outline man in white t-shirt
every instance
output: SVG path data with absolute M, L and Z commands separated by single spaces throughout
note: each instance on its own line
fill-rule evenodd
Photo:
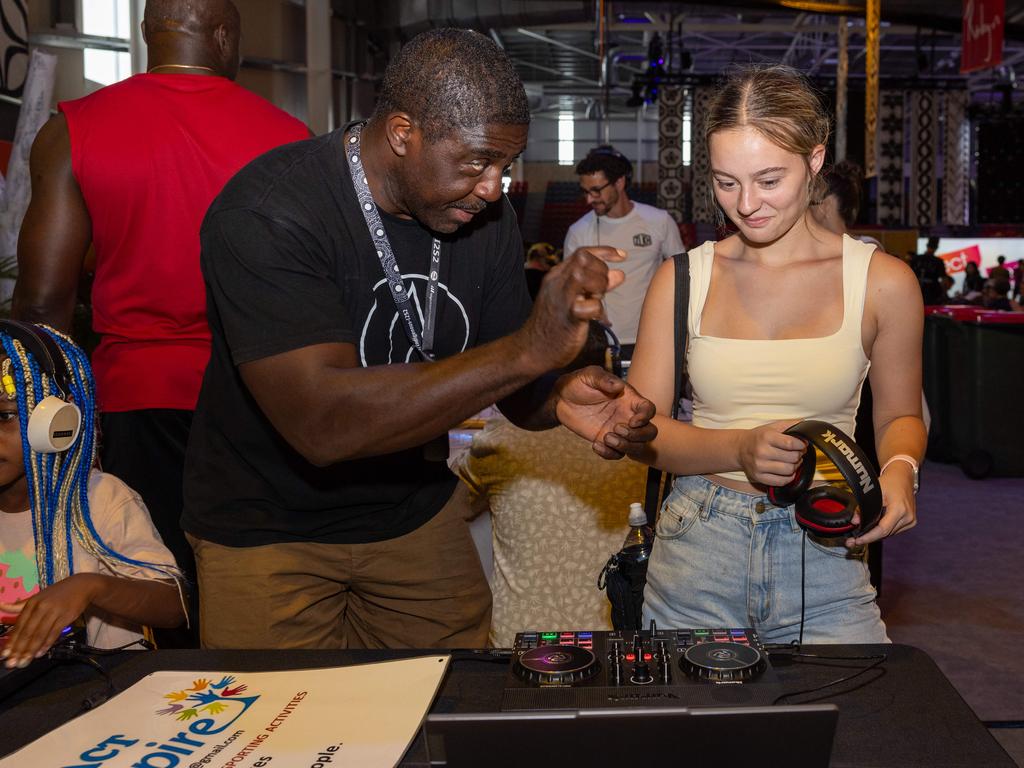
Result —
M 613 330 L 623 346 L 622 355 L 624 362 L 631 357 L 636 338 L 640 314 L 647 288 L 661 262 L 684 250 L 677 224 L 666 211 L 629 199 L 628 192 L 633 167 L 628 159 L 610 146 L 604 145 L 593 149 L 576 167 L 581 189 L 591 209 L 568 229 L 563 252 L 567 257 L 580 247 L 601 245 L 619 248 L 627 254 L 626 260 L 615 265 L 627 275 L 625 283 L 604 297 L 605 309 Z

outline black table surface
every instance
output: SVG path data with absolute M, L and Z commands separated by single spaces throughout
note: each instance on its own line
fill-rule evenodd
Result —
M 840 712 L 832 759 L 832 766 L 961 766 L 1012 767 L 1016 765 L 981 723 L 931 659 L 923 651 L 906 645 L 850 646 L 805 646 L 803 652 L 823 656 L 867 656 L 883 653 L 888 657 L 881 666 L 837 687 L 785 699 L 784 704 L 835 703 Z M 340 666 L 386 660 L 440 651 L 242 650 L 125 652 L 98 659 L 121 691 L 148 674 L 160 670 L 232 671 L 245 672 Z M 0 755 L 6 755 L 82 713 L 82 701 L 108 687 L 97 671 L 81 663 L 69 663 L 52 669 L 20 691 L 0 702 Z M 478 652 L 456 652 L 431 711 L 435 713 L 499 711 L 508 665 L 507 658 L 498 662 Z M 787 693 L 821 686 L 867 665 L 868 661 L 795 660 L 785 665 L 773 654 L 772 664 Z M 401 765 L 418 767 L 427 765 L 422 737 L 417 737 Z

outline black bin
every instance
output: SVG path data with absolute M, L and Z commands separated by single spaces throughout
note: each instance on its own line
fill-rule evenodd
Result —
M 1024 313 L 978 311 L 964 319 L 932 317 L 928 320 L 937 336 L 935 344 L 945 340 L 946 392 L 938 395 L 944 409 L 945 435 L 940 431 L 940 447 L 946 447 L 970 478 L 982 478 L 990 475 L 1013 477 L 1024 476 L 1024 442 L 1019 407 L 1020 389 L 1024 376 Z
M 922 384 L 931 419 L 928 437 L 927 458 L 945 463 L 956 461 L 957 452 L 953 443 L 951 424 L 953 406 L 950 400 L 949 372 L 951 367 L 949 352 L 951 334 L 958 332 L 957 321 L 946 311 L 936 309 L 925 317 L 923 341 L 922 374 Z

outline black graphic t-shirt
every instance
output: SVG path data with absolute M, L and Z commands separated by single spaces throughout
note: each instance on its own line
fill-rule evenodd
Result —
M 196 536 L 229 546 L 250 546 L 291 541 L 358 543 L 391 539 L 414 530 L 435 515 L 451 495 L 456 481 L 444 461 L 427 460 L 423 447 L 317 468 L 302 458 L 274 429 L 242 382 L 237 365 L 310 345 L 337 342 L 354 344 L 363 367 L 418 361 L 396 309 L 352 187 L 339 129 L 332 134 L 276 149 L 252 162 L 231 180 L 209 210 L 201 231 L 203 269 L 213 345 L 192 427 L 185 463 L 183 528 Z M 443 358 L 511 333 L 522 325 L 531 307 L 524 276 L 521 240 L 512 208 L 504 198 L 454 234 L 443 236 L 434 349 Z M 433 235 L 415 222 L 381 214 L 421 328 Z M 289 382 L 281 381 L 280 397 L 288 397 Z

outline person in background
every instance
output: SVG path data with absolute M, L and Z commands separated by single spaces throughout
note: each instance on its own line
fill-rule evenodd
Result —
M 527 251 L 525 266 L 527 286 L 531 299 L 536 299 L 545 275 L 556 262 L 554 258 L 554 248 L 551 244 L 544 242 L 532 244 Z
M 822 172 L 827 191 L 821 200 L 813 204 L 810 210 L 815 219 L 822 227 L 836 234 L 846 234 L 855 224 L 860 211 L 861 199 L 862 170 L 858 164 L 848 160 L 843 160 Z M 882 244 L 877 240 L 869 236 L 858 236 L 850 235 L 863 242 L 882 248 Z
M 939 243 L 939 237 L 928 237 L 926 249 L 923 253 L 915 255 L 911 260 L 911 267 L 917 277 L 925 306 L 943 304 L 942 298 L 943 294 L 939 278 L 946 273 L 945 262 L 936 255 Z
M 675 475 L 674 486 L 660 513 L 647 576 L 644 616 L 668 627 L 754 627 L 765 642 L 885 642 L 887 638 L 865 562 L 865 545 L 911 528 L 916 522 L 917 465 L 923 457 L 927 434 L 921 417 L 922 302 L 913 273 L 897 259 L 871 245 L 822 229 L 808 209 L 824 192 L 820 174 L 828 142 L 830 120 L 814 89 L 798 71 L 780 64 L 741 69 L 726 80 L 709 106 L 703 137 L 708 146 L 710 185 L 719 208 L 737 226 L 737 234 L 690 251 L 687 370 L 693 390 L 693 424 L 672 421 L 675 281 L 674 263 L 659 268 L 645 304 L 629 383 L 656 403 L 658 436 L 646 445 L 618 445 L 634 458 Z M 874 394 L 874 420 L 884 514 L 872 530 L 835 542 L 806 537 L 795 521 L 793 507 L 774 507 L 764 489 L 789 483 L 799 467 L 807 444 L 784 431 L 802 419 L 824 420 L 851 434 L 863 381 L 869 374 Z M 816 483 L 837 477 L 827 460 L 818 464 Z
M 995 310 L 1010 311 L 1014 309 L 1008 296 L 1010 288 L 1009 280 L 1001 277 L 999 278 L 989 278 L 984 283 L 982 293 L 982 304 L 986 309 Z
M 969 261 L 965 264 L 964 273 L 964 280 L 961 293 L 964 299 L 973 300 L 979 298 L 984 286 L 984 278 L 981 276 L 977 262 Z
M 1020 258 L 1015 265 L 1013 272 L 1013 284 L 1014 282 L 1013 293 L 1017 302 L 1024 300 L 1024 258 Z
M 635 342 L 640 314 L 647 288 L 659 265 L 666 259 L 684 250 L 678 226 L 668 213 L 649 205 L 631 200 L 629 194 L 633 166 L 626 157 L 610 146 L 604 145 L 592 150 L 576 167 L 581 190 L 591 210 L 569 227 L 562 252 L 569 254 L 582 247 L 595 246 L 612 246 L 627 254 L 625 261 L 615 264 L 626 276 L 625 284 L 605 297 L 605 307 L 609 324 L 622 345 L 621 355 L 624 363 L 630 360 Z
M 46 652 L 72 623 L 85 619 L 87 644 L 106 649 L 137 645 L 143 640 L 142 625 L 171 628 L 186 620 L 180 571 L 158 535 L 139 496 L 116 477 L 92 469 L 96 453 L 93 380 L 85 354 L 69 338 L 45 326 L 0 320 L 0 357 L 2 361 L 0 400 L 0 623 L 14 627 L 4 635 L 2 657 L 7 667 L 22 667 Z M 52 413 L 69 401 L 82 412 L 78 434 L 51 437 L 51 429 L 42 432 L 54 445 L 37 446 L 28 425 L 48 393 L 59 393 L 62 401 L 42 407 Z
M 1005 280 L 1009 283 L 1011 276 L 1009 270 L 1005 267 L 1006 257 L 1000 254 L 997 258 L 997 265 L 989 269 L 988 278 L 991 280 Z
M 942 291 L 942 303 L 947 304 L 952 303 L 953 299 L 949 292 L 952 290 L 954 283 L 953 279 L 950 275 L 946 274 L 940 277 L 940 284 Z
M 492 592 L 494 604 L 488 644 L 497 647 L 511 647 L 516 632 L 531 629 L 583 628 L 596 630 L 611 629 L 609 600 L 597 586 L 599 574 L 611 554 L 619 549 L 628 528 L 629 504 L 644 501 L 646 467 L 630 460 L 607 462 L 595 455 L 589 446 L 564 427 L 543 431 L 524 431 L 500 416 L 489 421 L 473 438 L 469 451 L 461 455 L 452 467 L 469 488 L 473 511 L 490 515 L 493 546 Z
M 310 135 L 304 124 L 233 82 L 239 67 L 240 16 L 231 0 L 148 0 L 141 29 L 147 44 L 149 70 L 83 98 L 59 103 L 59 113 L 43 126 L 31 150 L 32 199 L 23 223 L 18 246 L 19 274 L 14 291 L 12 316 L 70 331 L 76 294 L 90 242 L 94 246 L 96 270 L 92 290 L 92 323 L 100 341 L 92 356 L 102 430 L 100 454 L 104 470 L 117 475 L 142 495 L 163 538 L 190 579 L 194 578 L 194 557 L 181 529 L 182 472 L 186 442 L 210 348 L 205 293 L 199 266 L 199 227 L 208 207 L 228 179 L 253 158 L 272 148 Z M 191 633 L 157 633 L 163 647 L 198 645 L 194 621 Z

